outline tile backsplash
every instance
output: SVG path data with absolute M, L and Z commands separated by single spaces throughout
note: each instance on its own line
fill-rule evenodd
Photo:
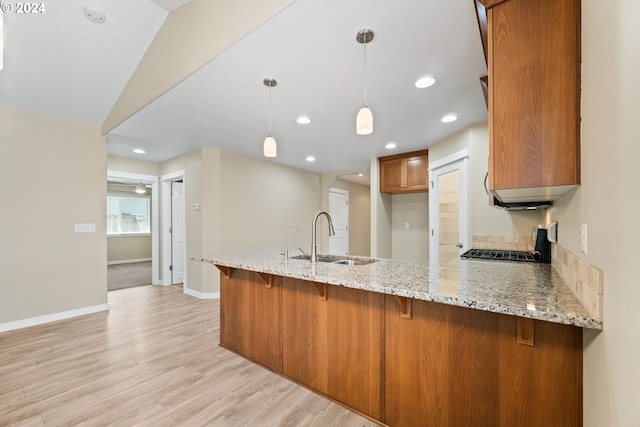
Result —
M 602 320 L 603 312 L 603 272 L 587 263 L 556 244 L 551 243 L 551 266 L 555 269 L 578 299 L 587 309 L 593 317 Z M 472 240 L 472 248 L 481 249 L 501 249 L 506 250 L 529 251 L 533 250 L 533 243 L 532 236 L 503 236 L 473 235 Z
M 593 317 L 602 320 L 603 312 L 603 272 L 587 263 L 556 244 L 551 244 L 552 258 L 552 267 L 557 271 L 568 286 L 580 301 L 589 311 Z
M 527 251 L 532 249 L 532 236 L 498 236 L 476 235 L 472 235 L 472 248 L 481 249 L 498 249 L 522 251 Z

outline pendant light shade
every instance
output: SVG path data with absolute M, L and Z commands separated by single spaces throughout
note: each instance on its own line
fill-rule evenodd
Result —
M 277 81 L 272 78 L 264 78 L 263 82 L 265 86 L 269 87 L 269 134 L 265 139 L 263 145 L 263 155 L 266 157 L 277 157 L 277 146 L 275 138 L 271 134 L 271 124 L 272 120 L 271 115 L 271 88 L 277 85 Z
M 263 145 L 263 153 L 265 157 L 276 157 L 277 155 L 277 147 L 275 139 L 270 135 L 265 138 Z
M 366 55 L 366 45 L 373 39 L 374 35 L 373 31 L 369 29 L 363 29 L 357 33 L 356 40 L 364 46 L 364 103 L 362 107 L 359 111 L 356 118 L 356 133 L 359 135 L 370 135 L 373 131 L 373 116 L 371 111 L 367 104 L 367 98 L 366 100 L 367 93 L 366 86 L 367 78 Z
M 367 135 L 373 133 L 373 116 L 371 111 L 365 104 L 359 111 L 357 115 L 356 122 L 356 130 L 357 134 L 362 135 Z

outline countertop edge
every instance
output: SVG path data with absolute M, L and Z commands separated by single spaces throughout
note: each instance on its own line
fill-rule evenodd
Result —
M 189 259 L 193 261 L 257 272 L 327 284 L 336 286 L 340 286 L 385 294 L 411 298 L 467 308 L 532 319 L 568 325 L 595 330 L 603 330 L 603 322 L 597 319 L 580 316 L 570 316 L 563 314 L 516 308 L 505 304 L 488 303 L 471 299 L 463 299 L 452 297 L 441 297 L 432 295 L 426 292 L 415 292 L 379 286 L 371 283 L 366 284 L 315 275 L 298 274 L 286 271 L 281 268 L 275 268 L 257 264 L 216 260 L 203 256 L 194 256 Z

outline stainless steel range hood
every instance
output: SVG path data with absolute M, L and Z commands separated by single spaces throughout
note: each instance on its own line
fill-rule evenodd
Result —
M 485 190 L 488 196 L 490 206 L 510 211 L 534 210 L 545 209 L 553 205 L 553 201 L 571 189 L 566 187 L 576 187 L 574 186 L 542 187 L 538 188 L 507 189 L 507 190 L 488 191 L 487 185 L 488 173 L 486 173 L 484 182 Z
M 508 211 L 512 211 L 533 210 L 545 209 L 553 205 L 553 201 L 549 200 L 542 201 L 520 202 L 504 202 L 500 200 L 495 196 L 489 192 L 489 205 L 496 208 L 500 208 Z

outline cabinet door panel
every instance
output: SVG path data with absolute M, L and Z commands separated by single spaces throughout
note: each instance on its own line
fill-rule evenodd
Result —
M 489 108 L 491 189 L 531 188 L 580 184 L 579 122 L 579 71 L 580 39 L 579 28 L 580 0 L 551 0 L 543 2 L 524 0 L 510 0 L 492 7 L 488 12 L 489 54 Z
M 406 184 L 405 189 L 410 190 L 423 189 L 428 188 L 428 175 L 427 156 L 421 156 L 419 157 L 414 157 L 406 159 Z
M 232 278 L 228 279 L 221 274 L 220 284 L 221 288 L 220 317 L 220 341 L 221 345 L 240 354 L 277 372 L 281 372 L 280 312 L 280 278 L 275 278 L 272 288 L 267 288 L 263 280 L 254 272 L 243 270 L 234 270 Z
M 500 426 L 504 427 L 525 426 L 559 426 L 574 427 L 582 425 L 582 353 L 581 330 L 576 327 L 533 320 L 533 346 L 520 344 L 517 338 L 517 317 L 417 300 L 412 301 L 412 319 L 401 318 L 393 296 L 387 296 L 385 316 L 385 424 L 397 426 Z
M 496 425 L 505 427 L 522 425 L 531 427 L 560 426 L 582 426 L 582 330 L 572 326 L 538 321 L 534 322 L 534 346 L 516 344 L 513 338 L 516 333 L 517 318 L 510 316 L 500 316 L 500 368 L 498 377 L 500 410 L 499 421 Z
M 375 419 L 380 419 L 382 415 L 383 330 L 383 317 L 384 295 L 376 293 L 336 286 L 332 286 L 328 288 L 327 307 L 327 358 L 329 368 L 327 378 L 328 394 L 337 400 Z
M 322 393 L 327 394 L 326 374 L 320 374 L 327 372 L 326 345 L 326 304 L 322 304 L 316 287 L 310 282 L 302 281 L 297 279 L 283 278 L 282 289 L 283 318 L 282 323 L 283 349 L 283 375 Z
M 401 191 L 403 188 L 403 159 L 398 159 L 396 160 L 391 160 L 380 162 L 381 184 L 381 192 L 388 192 Z
M 282 300 L 283 304 L 283 374 L 360 412 L 376 419 L 381 419 L 382 403 L 383 313 L 384 296 L 380 294 L 337 286 L 328 286 L 326 300 L 320 299 L 318 290 L 312 282 L 295 279 L 283 278 Z
M 417 300 L 412 300 L 412 319 L 401 318 L 394 297 L 387 296 L 385 322 L 386 334 L 385 357 L 385 421 L 388 425 L 493 426 L 497 417 L 497 384 L 495 380 L 498 370 L 498 323 L 495 317 L 487 317 L 486 313 Z

